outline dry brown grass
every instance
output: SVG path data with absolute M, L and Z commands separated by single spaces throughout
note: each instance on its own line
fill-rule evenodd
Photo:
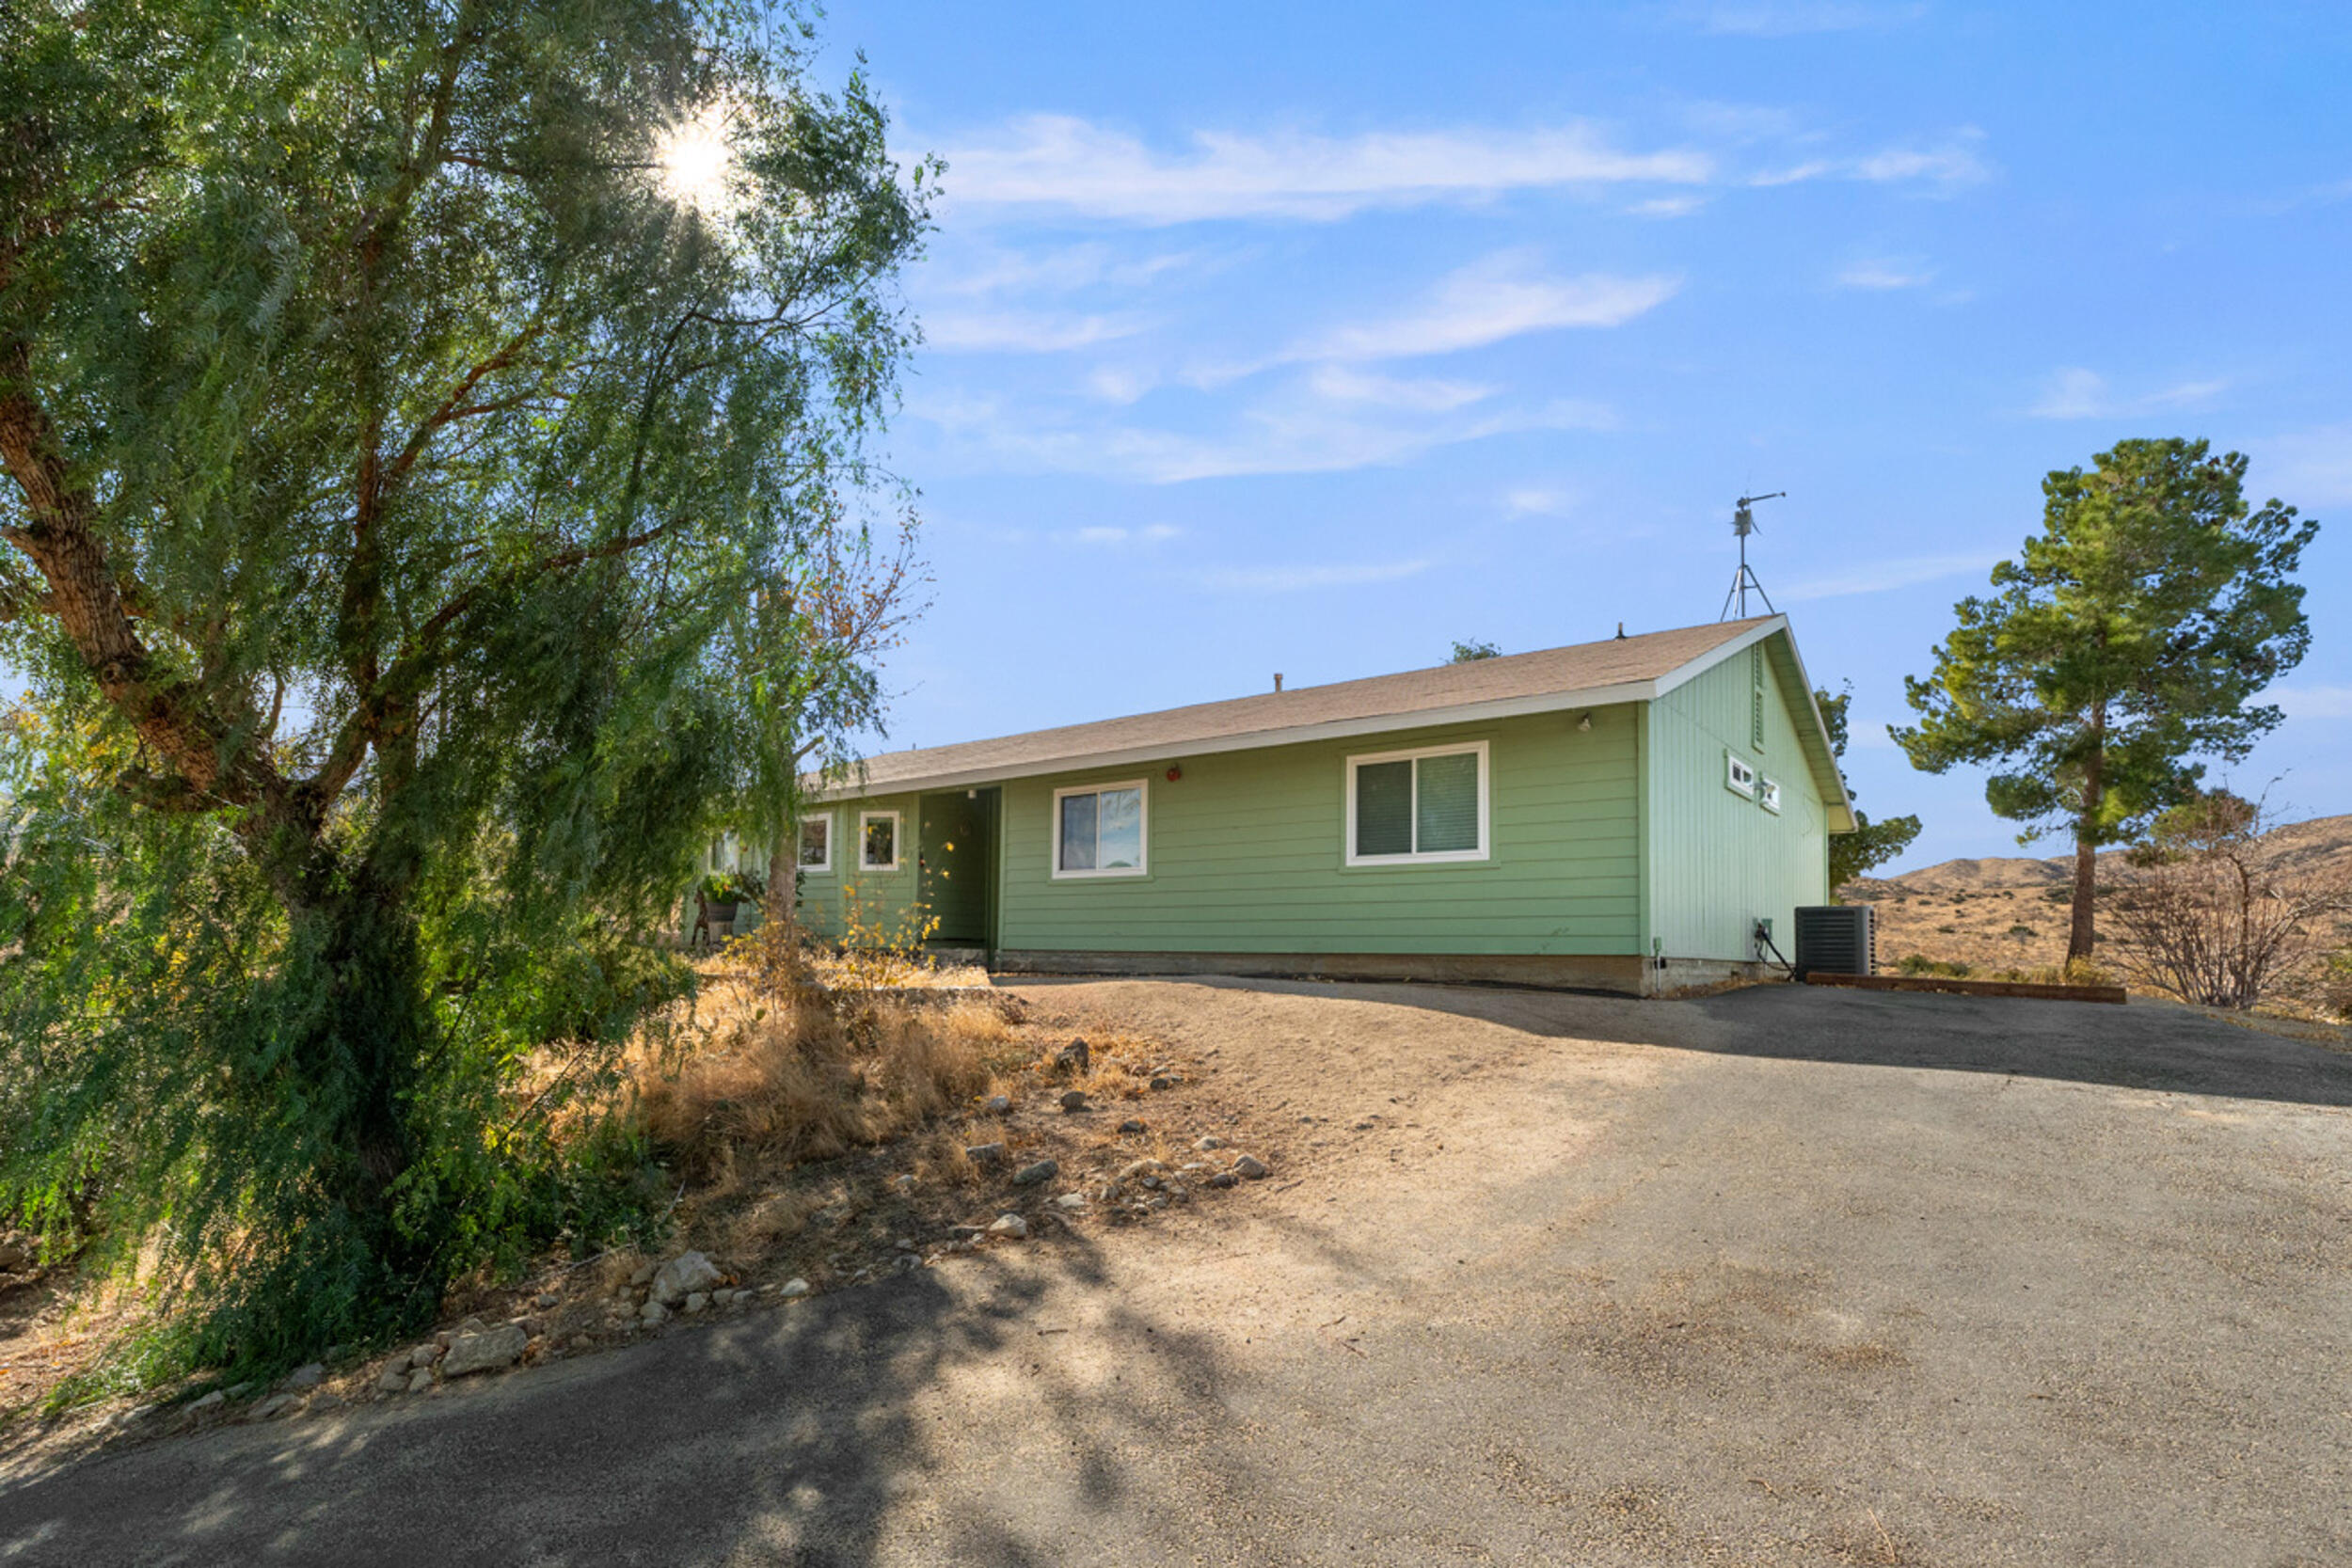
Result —
M 636 1112 L 654 1144 L 706 1201 L 735 1196 L 768 1168 L 826 1159 L 902 1137 L 967 1106 L 1025 1052 L 999 1013 L 977 1002 L 920 1008 L 879 1000 L 834 1004 L 814 997 L 763 1004 L 741 988 L 726 988 L 707 1006 L 702 1047 L 688 1053 L 646 1046 L 633 1054 Z

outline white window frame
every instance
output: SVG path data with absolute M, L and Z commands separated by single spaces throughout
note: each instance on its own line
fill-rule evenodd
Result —
M 795 824 L 795 862 L 797 870 L 813 875 L 832 875 L 834 869 L 835 825 L 834 813 L 830 810 L 803 815 Z M 826 854 L 822 861 L 814 863 L 801 858 L 801 835 L 808 826 L 816 823 L 823 823 Z
M 1782 814 L 1781 788 L 1778 783 L 1767 777 L 1759 775 L 1757 800 L 1764 808 L 1775 815 Z
M 1060 787 L 1054 791 L 1049 818 L 1049 874 L 1052 880 L 1117 879 L 1149 876 L 1150 851 L 1150 793 L 1148 778 Z M 1132 788 L 1139 794 L 1140 855 L 1137 866 L 1069 870 L 1062 868 L 1059 862 L 1061 847 L 1061 805 L 1066 798 Z M 1099 849 L 1099 808 L 1098 804 L 1098 846 Z
M 1486 862 L 1491 859 L 1489 743 L 1479 740 L 1347 756 L 1343 771 L 1343 864 L 1349 867 L 1376 867 Z M 1361 766 L 1471 752 L 1477 757 L 1477 846 L 1471 849 L 1361 856 L 1357 853 L 1358 774 Z M 1412 770 L 1412 793 L 1408 805 L 1409 818 L 1418 835 L 1418 768 Z
M 1743 758 L 1727 750 L 1724 753 L 1725 760 L 1724 787 L 1730 791 L 1750 800 L 1756 799 L 1759 775 L 1756 769 Z
M 896 811 L 864 811 L 859 814 L 856 868 L 859 873 L 886 874 L 899 871 L 903 863 L 903 831 L 902 813 Z M 893 823 L 892 845 L 893 860 L 887 864 L 871 864 L 866 860 L 866 832 L 868 823 L 885 818 Z

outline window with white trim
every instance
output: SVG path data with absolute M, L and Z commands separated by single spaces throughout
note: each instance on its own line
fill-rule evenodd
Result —
M 1346 761 L 1345 863 L 1350 866 L 1475 861 L 1488 858 L 1488 752 L 1486 741 L 1350 757 Z
M 1768 778 L 1759 778 L 1757 799 L 1764 808 L 1778 815 L 1781 810 L 1781 786 L 1775 782 Z
M 1725 752 L 1725 787 L 1741 796 L 1755 799 L 1757 787 L 1757 775 L 1753 768 L 1738 755 Z
M 865 812 L 860 816 L 860 868 L 866 871 L 890 872 L 899 869 L 898 847 L 900 814 L 897 812 Z
M 1147 872 L 1146 782 L 1138 780 L 1111 784 L 1075 786 L 1056 790 L 1053 802 L 1054 879 L 1142 876 Z
M 798 824 L 798 869 L 806 873 L 821 875 L 832 873 L 832 839 L 833 813 L 825 812 L 803 816 Z

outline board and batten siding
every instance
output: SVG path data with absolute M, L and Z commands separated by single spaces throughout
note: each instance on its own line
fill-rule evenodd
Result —
M 1820 784 L 1805 757 L 1792 707 L 1809 704 L 1809 694 L 1796 689 L 1795 667 L 1777 636 L 1757 644 L 1764 679 L 1763 744 L 1754 745 L 1753 656 L 1741 649 L 1648 705 L 1644 768 L 1649 930 L 1667 958 L 1742 961 L 1756 957 L 1750 937 L 1756 917 L 1771 918 L 1774 939 L 1784 955 L 1792 951 L 1795 907 L 1827 903 L 1827 814 Z M 1725 786 L 1725 752 L 1738 756 L 1782 788 L 1782 810 L 1777 815 Z
M 1592 729 L 1578 731 L 1579 711 L 1188 757 L 1011 781 L 1003 785 L 998 943 L 1007 950 L 1138 952 L 1492 955 L 1628 955 L 1639 952 L 1638 777 L 1631 705 L 1592 709 Z M 1349 756 L 1483 740 L 1489 753 L 1490 858 L 1479 863 L 1348 867 L 1343 841 Z M 1056 880 L 1050 873 L 1056 789 L 1142 780 L 1147 791 L 1147 868 L 1141 877 Z

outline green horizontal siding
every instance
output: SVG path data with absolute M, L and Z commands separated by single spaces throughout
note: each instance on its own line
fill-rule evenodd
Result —
M 1004 785 L 999 944 L 1009 949 L 1260 953 L 1622 954 L 1636 952 L 1639 864 L 1634 830 L 1638 806 L 1630 707 L 1596 709 L 1591 732 L 1576 731 L 1576 712 L 1195 757 L 1172 755 L 1151 764 L 1018 781 Z M 1348 756 L 1474 739 L 1489 743 L 1491 858 L 1487 862 L 1374 867 L 1343 865 L 1345 761 Z M 1148 874 L 1137 878 L 1057 880 L 1049 874 L 1055 789 L 1146 779 Z
M 855 915 L 862 934 L 871 937 L 878 932 L 895 941 L 907 927 L 917 896 L 916 848 L 919 817 L 917 797 L 910 794 L 878 797 L 809 808 L 803 816 L 830 813 L 834 821 L 834 870 L 829 873 L 802 872 L 800 917 L 808 930 L 833 939 L 845 935 L 845 911 Z M 897 811 L 899 815 L 898 869 L 890 873 L 859 868 L 859 816 L 866 811 Z

